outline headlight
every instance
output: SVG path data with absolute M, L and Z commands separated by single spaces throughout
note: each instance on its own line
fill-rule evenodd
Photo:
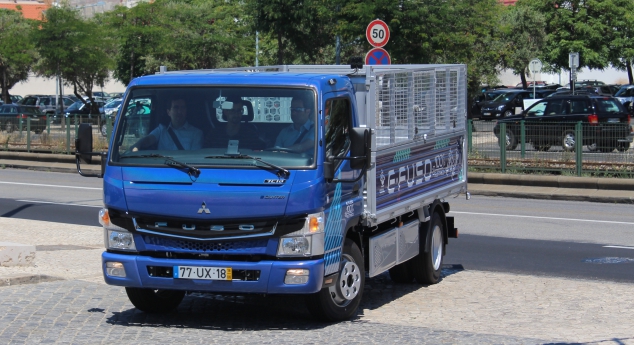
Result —
M 323 212 L 308 215 L 302 229 L 280 238 L 277 256 L 306 256 L 323 255 L 324 251 L 324 216 Z
M 501 105 L 497 107 L 497 110 L 501 111 L 505 109 L 504 108 L 507 106 L 505 105 Z
M 104 228 L 104 241 L 107 249 L 111 249 L 127 251 L 136 251 L 136 249 L 133 234 L 125 229 L 111 223 L 109 218 L 108 209 L 101 209 L 99 212 L 99 222 Z

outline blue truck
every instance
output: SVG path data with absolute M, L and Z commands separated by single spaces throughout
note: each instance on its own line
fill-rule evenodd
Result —
M 96 156 L 101 156 L 101 173 L 92 175 L 103 178 L 103 208 L 99 213 L 106 249 L 101 258 L 105 283 L 124 287 L 132 304 L 141 311 L 155 313 L 174 311 L 187 293 L 238 294 L 304 294 L 308 310 L 318 319 L 333 321 L 349 319 L 355 316 L 363 294 L 365 279 L 388 271 L 394 282 L 432 284 L 439 282 L 448 239 L 459 236 L 445 198 L 467 195 L 466 118 L 466 67 L 462 65 L 436 65 L 342 66 L 286 65 L 192 71 L 165 71 L 134 79 L 127 89 L 113 127 L 107 152 L 93 152 L 91 125 L 81 124 L 75 143 L 78 173 L 89 176 L 80 166 Z M 133 110 L 144 103 L 144 112 Z

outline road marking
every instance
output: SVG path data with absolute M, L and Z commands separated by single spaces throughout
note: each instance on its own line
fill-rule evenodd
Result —
M 99 208 L 103 208 L 103 206 L 88 205 L 82 204 L 65 203 L 51 202 L 42 201 L 28 200 L 15 200 L 21 202 L 33 203 L 52 204 L 56 205 L 75 206 L 90 207 Z
M 550 217 L 530 216 L 518 215 L 496 214 L 483 213 L 467 212 L 451 211 L 451 213 L 476 215 L 493 216 L 507 217 L 526 218 L 540 219 L 557 220 L 571 221 L 586 222 L 604 223 L 615 224 L 619 224 L 634 225 L 634 222 L 630 222 L 606 221 L 600 220 L 576 219 L 564 218 Z
M 59 185 L 38 184 L 28 183 L 10 182 L 0 181 L 0 184 L 11 184 L 18 185 L 37 186 L 46 187 L 67 188 L 78 189 L 95 190 L 102 190 L 102 188 L 88 187 L 69 186 Z
M 605 248 L 609 248 L 624 249 L 633 249 L 634 251 L 634 247 L 624 246 L 619 246 L 610 245 L 606 246 L 602 246 Z

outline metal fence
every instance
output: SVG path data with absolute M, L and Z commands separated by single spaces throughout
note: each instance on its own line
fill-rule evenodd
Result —
M 70 154 L 75 151 L 75 140 L 76 139 L 80 123 L 91 123 L 93 130 L 93 147 L 94 151 L 102 151 L 107 149 L 109 139 L 112 132 L 112 119 L 108 117 L 105 123 L 101 123 L 99 116 L 89 119 L 73 116 L 67 118 L 63 118 L 64 123 L 59 122 L 55 122 L 52 116 L 46 116 L 34 121 L 30 118 L 18 119 L 19 118 L 1 119 L 0 138 L 1 149 L 7 151 L 14 151 L 62 153 Z
M 634 176 L 634 150 L 631 146 L 630 124 L 608 123 L 595 124 L 579 122 L 571 123 L 548 122 L 536 124 L 528 124 L 523 121 L 496 124 L 495 122 L 468 120 L 468 152 L 469 168 L 477 170 L 491 170 L 503 172 L 524 171 L 558 172 L 564 174 L 580 176 L 586 174 Z

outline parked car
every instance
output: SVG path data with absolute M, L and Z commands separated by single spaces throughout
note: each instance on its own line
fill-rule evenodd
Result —
M 481 107 L 484 102 L 493 100 L 496 97 L 501 93 L 502 93 L 509 89 L 494 89 L 490 90 L 483 90 L 483 92 L 472 100 L 470 110 L 468 116 L 469 119 L 482 119 L 481 111 Z
M 111 95 L 109 93 L 105 92 L 100 92 L 94 91 L 96 92 L 92 92 L 92 93 L 94 97 L 98 97 L 103 99 L 107 99 L 111 98 Z
M 12 104 L 8 104 L 0 106 L 0 124 L 2 129 L 9 133 L 19 129 L 21 123 L 23 131 L 27 129 L 27 118 L 30 118 L 30 129 L 36 133 L 40 133 L 46 129 L 46 121 L 44 116 L 38 108 L 34 106 L 28 106 Z
M 75 115 L 78 123 L 89 122 L 95 123 L 99 125 L 101 124 L 101 115 L 103 112 L 103 108 L 105 104 L 103 101 L 95 101 L 99 107 L 99 113 L 91 113 L 91 109 L 90 102 L 86 103 L 79 101 L 72 104 L 65 112 L 65 117 L 71 117 L 71 123 L 74 123 Z
M 630 117 L 623 105 L 615 98 L 610 96 L 588 95 L 574 95 L 570 94 L 546 98 L 534 104 L 521 114 L 507 117 L 499 120 L 494 127 L 494 133 L 499 139 L 500 133 L 500 124 L 505 123 L 506 127 L 505 145 L 507 150 L 515 150 L 519 144 L 522 120 L 524 124 L 524 133 L 526 142 L 531 143 L 536 150 L 546 151 L 552 146 L 562 146 L 565 151 L 571 151 L 575 149 L 576 134 L 575 127 L 578 122 L 582 122 L 583 126 L 582 135 L 582 143 L 592 149 L 597 149 L 603 152 L 611 152 L 615 149 L 622 151 L 628 150 L 632 139 L 630 124 Z
M 57 103 L 57 96 L 53 95 L 28 95 L 19 102 L 19 104 L 38 107 L 42 113 L 46 114 L 50 114 L 61 113 L 62 108 Z M 62 98 L 65 109 L 71 105 L 75 102 L 71 97 L 67 96 L 63 96 Z
M 483 102 L 481 106 L 481 119 L 490 120 L 497 118 L 511 116 L 515 114 L 515 109 L 518 108 L 524 109 L 523 100 L 526 99 L 534 99 L 532 90 L 508 89 L 500 93 L 492 100 Z
M 623 85 L 615 95 L 615 96 L 622 104 L 626 105 L 627 102 L 631 102 L 630 103 L 634 102 L 634 85 Z

